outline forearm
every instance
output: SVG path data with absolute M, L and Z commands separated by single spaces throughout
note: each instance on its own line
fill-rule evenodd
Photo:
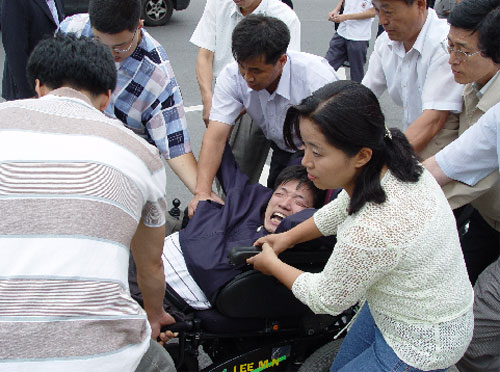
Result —
M 443 128 L 449 113 L 449 111 L 424 110 L 420 116 L 406 129 L 405 134 L 408 140 L 417 154 L 424 149 L 438 132 Z
M 163 311 L 163 299 L 165 292 L 165 280 L 161 256 L 163 248 L 164 230 L 164 226 L 160 227 L 147 227 L 141 222 L 131 242 L 131 249 L 137 268 L 137 281 L 143 297 L 144 307 L 150 319 L 155 319 L 162 316 Z
M 198 53 L 196 67 L 196 76 L 200 91 L 203 106 L 207 108 L 207 112 L 211 111 L 210 110 L 213 93 L 212 92 L 213 70 L 213 62 L 214 54 L 213 52 L 203 48 L 200 48 Z
M 289 246 L 294 246 L 298 244 L 318 238 L 323 236 L 317 227 L 314 221 L 314 217 L 310 217 L 310 218 L 301 223 L 290 230 L 284 233 L 283 232 L 283 237 Z
M 196 160 L 192 152 L 190 152 L 174 158 L 166 160 L 168 164 L 174 172 L 189 190 L 194 193 L 196 187 L 197 177 L 197 165 Z
M 277 259 L 269 264 L 269 269 L 270 273 L 291 291 L 294 281 L 304 272 L 296 268 L 285 263 L 278 259 Z
M 424 161 L 423 164 L 428 171 L 432 174 L 440 186 L 443 186 L 453 180 L 447 176 L 446 175 L 442 170 L 437 162 L 434 155 L 432 157 Z
M 212 188 L 212 184 L 221 162 L 222 156 L 227 138 L 227 134 L 231 128 L 229 125 L 216 122 L 210 122 L 202 141 L 198 164 L 198 173 L 195 191 L 195 194 L 206 193 L 210 194 Z
M 165 294 L 165 280 L 163 267 L 161 259 L 158 264 L 150 267 L 150 269 L 146 272 L 138 272 L 137 281 L 143 297 L 144 308 L 148 315 L 148 317 L 153 319 L 160 316 L 163 310 L 163 298 Z

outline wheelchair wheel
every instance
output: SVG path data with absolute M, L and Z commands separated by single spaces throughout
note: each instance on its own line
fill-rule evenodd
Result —
M 324 345 L 318 349 L 308 357 L 299 369 L 298 372 L 328 372 L 338 352 L 342 342 L 343 338 L 334 340 Z

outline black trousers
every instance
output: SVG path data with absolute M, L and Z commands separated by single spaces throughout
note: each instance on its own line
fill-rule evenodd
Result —
M 479 275 L 484 269 L 499 258 L 500 254 L 500 232 L 491 227 L 482 217 L 478 211 L 474 210 L 471 215 L 468 230 L 460 239 L 463 253 L 469 276 L 470 281 L 474 285 Z

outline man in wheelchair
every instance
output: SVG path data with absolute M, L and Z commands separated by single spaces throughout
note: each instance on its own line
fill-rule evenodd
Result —
M 173 291 L 183 299 L 192 309 L 202 310 L 211 308 L 221 287 L 241 273 L 245 265 L 235 266 L 230 263 L 227 256 L 232 247 L 251 246 L 259 238 L 268 234 L 287 230 L 310 217 L 322 203 L 324 199 L 324 192 L 316 188 L 308 178 L 305 168 L 300 165 L 293 165 L 284 169 L 277 179 L 274 190 L 259 184 L 251 184 L 248 178 L 239 168 L 228 145 L 226 145 L 221 164 L 217 174 L 226 195 L 226 204 L 222 205 L 210 200 L 200 202 L 195 214 L 183 229 L 166 237 L 162 256 L 167 290 Z M 134 265 L 132 263 L 130 271 L 131 292 L 140 300 L 140 296 L 135 279 Z
M 258 184 L 251 184 L 246 175 L 241 172 L 228 145 L 226 145 L 219 170 L 217 175 L 226 195 L 225 206 L 209 200 L 200 202 L 194 215 L 183 229 L 166 237 L 162 256 L 166 281 L 164 308 L 178 321 L 177 329 L 182 331 L 177 349 L 172 350 L 172 344 L 166 346 L 174 358 L 179 371 L 198 371 L 198 346 L 202 345 L 214 363 L 202 370 L 213 372 L 245 369 L 255 363 L 253 369 L 262 364 L 264 369 L 277 370 L 284 368 L 283 359 L 287 358 L 285 365 L 302 361 L 320 346 L 330 341 L 346 323 L 345 319 L 314 315 L 283 286 L 273 278 L 261 274 L 245 264 L 235 266 L 229 262 L 228 253 L 235 247 L 250 247 L 259 237 L 288 230 L 311 216 L 324 202 L 325 192 L 317 189 L 308 178 L 304 166 L 294 165 L 285 168 L 278 176 L 274 190 Z M 296 266 L 306 265 L 309 270 L 321 270 L 331 252 L 335 237 L 329 237 L 304 247 L 304 251 L 296 250 L 289 257 Z M 141 295 L 136 282 L 134 265 L 131 261 L 129 273 L 131 295 L 141 303 Z M 329 249 L 318 249 L 318 245 Z

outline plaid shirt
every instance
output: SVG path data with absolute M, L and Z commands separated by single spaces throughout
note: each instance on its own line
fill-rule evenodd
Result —
M 131 56 L 122 62 L 117 71 L 117 85 L 111 96 L 111 101 L 106 109 L 106 113 L 121 120 L 126 127 L 156 146 L 162 155 L 167 159 L 175 158 L 191 151 L 183 102 L 180 90 L 170 63 L 163 47 L 142 28 L 142 39 L 138 46 Z M 88 14 L 79 14 L 67 18 L 61 23 L 59 30 L 89 37 L 93 36 Z

